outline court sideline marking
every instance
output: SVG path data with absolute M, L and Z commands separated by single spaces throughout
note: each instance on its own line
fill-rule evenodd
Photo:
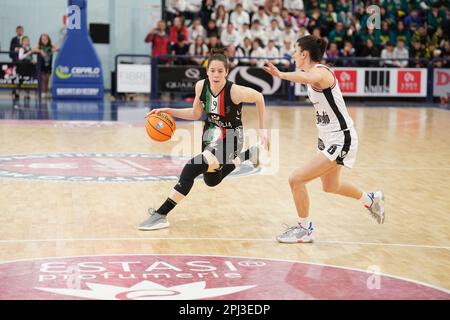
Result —
M 0 240 L 0 244 L 15 243 L 51 242 L 65 242 L 88 241 L 150 241 L 169 240 L 184 241 L 188 240 L 197 241 L 237 241 L 270 242 L 276 242 L 275 238 L 225 238 L 203 237 L 124 237 L 122 238 L 76 238 L 42 239 L 10 239 Z M 325 245 L 334 245 L 338 244 L 343 245 L 356 245 L 379 246 L 408 247 L 431 249 L 439 249 L 450 250 L 450 246 L 427 245 L 421 244 L 387 243 L 348 241 L 324 240 L 320 241 L 315 241 L 314 244 Z

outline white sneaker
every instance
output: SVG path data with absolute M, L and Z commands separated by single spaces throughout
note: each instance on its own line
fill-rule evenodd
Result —
M 290 227 L 286 225 L 286 230 L 280 235 L 276 238 L 278 242 L 285 243 L 312 243 L 314 240 L 314 236 L 313 229 L 311 221 L 308 228 L 308 229 L 303 228 L 302 226 L 298 224 L 298 225 L 291 227 Z
M 377 192 L 367 194 L 371 197 L 373 201 L 370 207 L 366 206 L 373 218 L 376 219 L 379 224 L 383 224 L 385 219 L 384 196 L 384 195 L 381 191 L 377 191 Z

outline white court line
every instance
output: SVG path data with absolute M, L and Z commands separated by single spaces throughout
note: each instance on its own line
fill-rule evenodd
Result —
M 0 240 L 0 244 L 5 243 L 22 243 L 45 242 L 61 242 L 94 241 L 146 241 L 165 240 L 184 241 L 188 240 L 197 241 L 235 241 L 272 242 L 277 243 L 275 238 L 228 238 L 200 237 L 126 237 L 122 238 L 71 238 L 63 239 L 65 238 L 55 239 L 14 239 Z M 379 246 L 409 247 L 433 249 L 441 249 L 450 250 L 450 246 L 425 245 L 421 244 L 386 243 L 345 241 L 323 240 L 325 241 L 315 241 L 314 244 L 333 245 L 339 244 L 342 245 L 356 245 Z
M 395 167 L 396 166 L 390 167 L 386 167 L 366 166 L 358 166 L 357 169 L 381 170 L 401 170 L 399 171 L 408 170 L 415 171 L 415 170 L 436 171 L 446 171 L 450 170 L 450 167 L 399 167 L 401 166 Z M 287 169 L 292 169 L 299 168 L 300 164 L 299 166 L 280 166 L 280 168 Z

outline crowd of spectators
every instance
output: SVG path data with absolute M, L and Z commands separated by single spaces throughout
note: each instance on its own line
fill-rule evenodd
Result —
M 323 61 L 338 66 L 425 67 L 435 58 L 433 62 L 436 67 L 450 67 L 450 49 L 450 12 L 448 0 L 376 0 L 372 1 L 346 0 L 312 0 L 308 1 L 298 0 L 165 0 L 165 18 L 146 36 L 146 42 L 152 44 L 152 56 L 172 54 L 191 56 L 188 58 L 180 58 L 173 62 L 167 59 L 159 59 L 159 63 L 194 64 L 203 64 L 205 55 L 213 48 L 224 48 L 232 64 L 256 66 L 261 65 L 263 60 L 257 58 L 270 58 L 281 67 L 288 67 L 298 37 L 310 34 L 327 39 L 328 45 Z M 379 6 L 379 28 L 371 28 L 372 13 L 367 10 L 370 5 Z M 355 59 L 360 57 L 381 59 Z
M 52 67 L 53 53 L 59 50 L 58 46 L 52 44 L 52 40 L 48 34 L 41 34 L 35 46 L 31 46 L 30 38 L 24 34 L 24 26 L 16 26 L 16 35 L 10 40 L 9 55 L 12 61 L 17 64 L 17 73 L 20 75 L 19 80 L 19 86 L 20 88 L 24 77 L 31 76 L 36 72 L 36 68 L 32 65 L 39 65 L 42 84 L 42 93 L 45 98 L 49 97 L 49 81 L 52 71 Z M 13 90 L 13 94 L 17 99 L 19 95 L 17 90 Z M 27 91 L 27 98 L 29 93 Z

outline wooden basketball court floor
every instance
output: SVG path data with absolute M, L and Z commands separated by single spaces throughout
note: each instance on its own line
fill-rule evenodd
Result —
M 227 178 L 216 188 L 209 188 L 201 180 L 197 180 L 190 194 L 169 216 L 171 228 L 149 232 L 138 231 L 136 227 L 147 215 L 147 207 L 159 205 L 165 199 L 176 181 L 158 181 L 115 183 L 47 181 L 0 178 L 0 262 L 49 257 L 58 257 L 130 254 L 182 254 L 280 259 L 367 270 L 374 267 L 384 274 L 410 279 L 446 290 L 450 289 L 450 149 L 450 111 L 434 108 L 349 107 L 359 135 L 359 151 L 354 170 L 343 169 L 343 179 L 348 179 L 365 190 L 383 190 L 386 196 L 386 222 L 378 226 L 358 201 L 323 192 L 319 181 L 310 182 L 311 216 L 316 232 L 316 243 L 289 245 L 277 243 L 274 237 L 283 231 L 282 223 L 293 224 L 297 221 L 288 182 L 289 173 L 315 155 L 317 140 L 313 108 L 267 107 L 268 129 L 275 129 L 279 137 L 273 141 L 273 148 L 279 150 L 279 166 L 275 173 Z M 15 155 L 70 153 L 121 153 L 170 154 L 177 142 L 158 143 L 150 141 L 145 133 L 143 119 L 140 125 L 101 124 L 93 122 L 65 122 L 15 121 L 1 120 L 0 125 L 0 156 Z M 244 129 L 257 128 L 257 120 L 255 107 L 244 107 Z M 178 122 L 178 132 L 194 132 L 194 123 Z

